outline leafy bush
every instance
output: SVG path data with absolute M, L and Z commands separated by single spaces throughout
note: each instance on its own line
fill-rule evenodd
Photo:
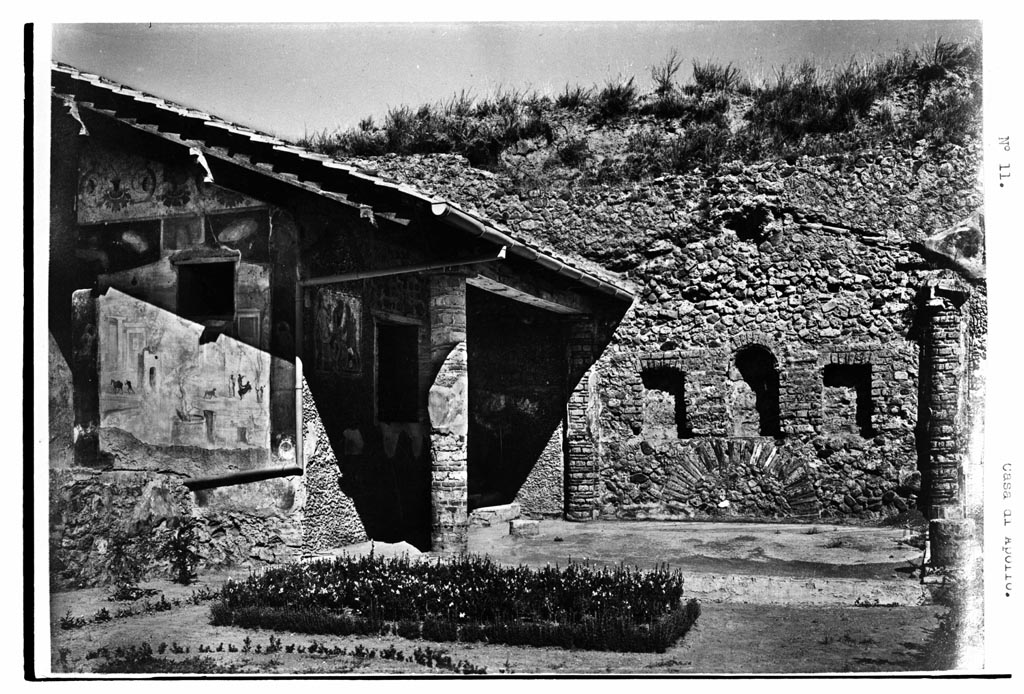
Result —
M 161 591 L 151 588 L 141 588 L 135 585 L 121 583 L 117 585 L 114 591 L 110 594 L 109 598 L 111 601 L 126 602 L 133 602 L 141 598 L 156 595 Z
M 581 110 L 589 106 L 593 98 L 591 90 L 577 85 L 571 87 L 567 83 L 563 92 L 556 97 L 555 102 L 556 107 L 569 110 Z
M 746 117 L 753 123 L 766 126 L 788 139 L 797 140 L 809 133 L 826 133 L 848 131 L 856 125 L 859 119 L 866 116 L 877 98 L 881 96 L 883 87 L 877 71 L 866 65 L 852 61 L 843 68 L 834 70 L 830 75 L 823 75 L 813 63 L 805 60 L 793 73 L 783 68 L 778 71 L 775 84 L 756 93 L 754 106 Z
M 651 78 L 655 85 L 654 94 L 659 97 L 666 97 L 675 91 L 675 76 L 682 64 L 681 60 L 678 57 L 677 51 L 673 50 L 663 63 L 651 67 Z
M 94 672 L 108 674 L 145 674 L 156 673 L 189 674 L 217 674 L 238 672 L 236 667 L 217 663 L 214 659 L 204 656 L 194 656 L 178 660 L 154 655 L 152 648 L 146 641 L 138 646 L 117 647 L 113 653 L 108 652 L 101 655 L 89 654 L 94 658 L 104 656 L 105 660 L 94 667 Z
M 643 105 L 640 109 L 641 113 L 649 114 L 662 118 L 677 118 L 696 123 L 713 123 L 720 127 L 727 126 L 725 115 L 730 107 L 730 97 L 724 92 L 706 95 L 686 95 L 674 90 Z
M 700 93 L 719 91 L 731 91 L 737 88 L 740 82 L 740 71 L 730 63 L 724 66 L 707 60 L 704 64 L 693 61 L 692 75 L 694 84 L 693 90 Z
M 634 77 L 625 82 L 620 80 L 609 82 L 599 93 L 595 101 L 595 111 L 592 119 L 596 122 L 602 122 L 622 117 L 633 110 L 637 97 L 637 91 L 634 85 Z
M 429 616 L 424 619 L 422 626 L 422 638 L 430 640 L 441 641 L 454 641 L 458 640 L 458 624 L 453 620 Z
M 88 618 L 80 616 L 73 616 L 70 610 L 68 610 L 65 615 L 60 618 L 59 623 L 60 628 L 64 630 L 76 629 L 87 625 L 89 622 Z
M 968 83 L 964 80 L 956 78 L 944 85 L 933 88 L 925 99 L 918 120 L 918 125 L 915 133 L 917 137 L 930 137 L 939 143 L 962 143 L 966 136 L 976 130 L 981 107 L 981 90 L 977 83 Z
M 212 624 L 341 635 L 352 633 L 384 633 L 391 630 L 407 638 L 428 638 L 437 640 L 480 639 L 496 642 L 626 650 L 663 650 L 690 627 L 700 610 L 696 603 L 682 604 L 682 575 L 663 569 L 647 572 L 621 568 L 597 571 L 575 564 L 559 568 L 500 567 L 487 559 L 465 558 L 448 563 L 411 562 L 407 559 L 365 558 L 278 567 L 243 581 L 230 581 L 223 586 L 220 600 L 211 609 Z
M 702 165 L 716 166 L 730 150 L 731 135 L 728 129 L 715 124 L 696 124 L 690 123 L 681 134 L 667 139 L 654 129 L 645 129 L 633 134 L 628 141 L 628 152 L 622 171 L 623 175 L 631 179 L 674 173 L 684 173 Z
M 666 170 L 677 173 L 683 173 L 701 165 L 715 165 L 722 159 L 728 148 L 730 141 L 729 129 L 707 124 L 691 125 L 672 141 L 668 149 Z
M 580 167 L 591 155 L 591 154 L 586 138 L 571 138 L 562 143 L 557 149 L 552 159 L 565 166 L 574 167 Z
M 151 559 L 147 541 L 148 529 L 144 528 L 134 532 L 128 527 L 120 529 L 111 536 L 108 542 L 106 567 L 108 573 L 114 582 L 118 590 L 129 590 L 135 587 L 144 576 Z
M 982 56 L 980 47 L 975 41 L 968 41 L 961 43 L 950 42 L 939 37 L 928 53 L 919 54 L 915 78 L 919 84 L 924 85 L 955 75 L 961 76 L 967 72 L 980 72 Z
M 181 516 L 167 531 L 162 544 L 158 551 L 158 556 L 169 560 L 175 575 L 174 581 L 186 586 L 196 579 L 198 563 L 201 557 L 197 550 L 198 542 L 197 532 L 199 527 L 199 521 L 193 516 Z

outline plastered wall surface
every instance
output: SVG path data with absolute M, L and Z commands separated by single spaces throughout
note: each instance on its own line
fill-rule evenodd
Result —
M 51 462 L 50 551 L 56 587 L 109 581 L 106 549 L 117 536 L 137 537 L 145 550 L 150 576 L 169 571 L 155 555 L 166 529 L 186 516 L 198 517 L 204 569 L 226 566 L 256 566 L 300 555 L 305 491 L 300 478 L 289 477 L 189 493 L 183 481 L 267 466 L 294 466 L 293 332 L 294 224 L 288 215 L 256 200 L 202 180 L 205 173 L 191 161 L 162 162 L 80 135 L 63 112 L 55 109 L 51 196 L 51 331 L 55 339 L 50 371 L 57 376 L 66 365 L 73 388 L 69 424 L 60 388 L 51 406 L 57 439 L 71 449 Z M 212 300 L 229 313 L 212 321 L 182 314 L 181 274 L 208 262 L 231 268 Z M 204 313 L 204 304 L 193 299 L 193 312 Z

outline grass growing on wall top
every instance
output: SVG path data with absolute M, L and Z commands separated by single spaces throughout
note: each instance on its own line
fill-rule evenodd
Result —
M 546 164 L 586 170 L 600 166 L 592 157 L 562 156 L 561 152 L 595 151 L 606 130 L 627 127 L 633 118 L 665 132 L 658 150 L 622 151 L 617 154 L 633 159 L 624 166 L 604 169 L 586 178 L 603 182 L 685 172 L 697 166 L 712 166 L 737 159 L 748 162 L 803 153 L 832 154 L 850 150 L 872 141 L 913 142 L 924 139 L 935 145 L 961 143 L 977 131 L 981 105 L 981 47 L 978 41 L 956 43 L 939 39 L 934 44 L 872 60 L 852 60 L 832 67 L 807 61 L 775 69 L 773 76 L 754 84 L 736 66 L 694 60 L 686 83 L 676 80 L 682 64 L 675 52 L 650 69 L 651 92 L 645 93 L 633 77 L 620 76 L 599 87 L 567 86 L 557 95 L 509 89 L 479 99 L 464 91 L 436 104 L 390 108 L 381 126 L 366 118 L 354 129 L 316 132 L 303 138 L 299 144 L 336 157 L 394 154 L 458 153 L 480 168 L 503 169 L 503 154 L 525 139 L 551 151 Z M 576 144 L 582 131 L 586 133 L 585 147 Z

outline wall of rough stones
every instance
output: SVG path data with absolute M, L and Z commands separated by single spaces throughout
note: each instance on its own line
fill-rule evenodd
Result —
M 50 471 L 50 530 L 49 539 L 52 588 L 88 586 L 110 582 L 108 546 L 116 536 L 128 536 L 140 542 L 146 576 L 171 578 L 174 574 L 167 560 L 156 557 L 169 527 L 184 515 L 198 518 L 199 573 L 229 567 L 258 567 L 299 558 L 302 552 L 303 487 L 298 477 L 279 478 L 232 488 L 189 493 L 176 477 L 148 471 L 101 471 L 73 468 Z
M 849 156 L 806 156 L 787 162 L 727 166 L 714 177 L 698 173 L 601 186 L 553 184 L 526 187 L 500 175 L 468 169 L 457 157 L 377 158 L 373 163 L 385 174 L 455 200 L 521 236 L 602 264 L 639 288 L 640 295 L 595 368 L 599 483 L 597 495 L 569 514 L 587 518 L 591 512 L 630 517 L 872 517 L 893 514 L 916 505 L 920 496 L 918 402 L 923 330 L 919 291 L 941 269 L 918 254 L 911 244 L 970 215 L 983 204 L 979 182 L 980 146 L 950 144 L 934 150 L 922 144 L 909 148 L 890 145 Z M 759 402 L 771 387 L 746 385 L 736 357 L 752 345 L 765 352 L 777 375 L 777 403 Z M 751 417 L 760 415 L 759 407 L 778 407 L 778 431 L 769 436 L 751 436 Z M 585 492 L 588 474 L 584 457 L 577 475 Z

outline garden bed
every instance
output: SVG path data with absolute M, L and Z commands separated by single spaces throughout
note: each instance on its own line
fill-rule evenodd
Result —
M 664 652 L 690 629 L 701 612 L 697 600 L 683 601 L 683 575 L 663 568 L 648 572 L 624 568 L 596 570 L 581 564 L 537 569 L 499 566 L 487 559 L 466 557 L 446 562 L 412 562 L 405 558 L 384 559 L 372 556 L 356 559 L 344 558 L 275 568 L 241 581 L 228 581 L 211 610 L 212 624 L 334 635 L 394 635 L 409 638 L 636 652 Z

